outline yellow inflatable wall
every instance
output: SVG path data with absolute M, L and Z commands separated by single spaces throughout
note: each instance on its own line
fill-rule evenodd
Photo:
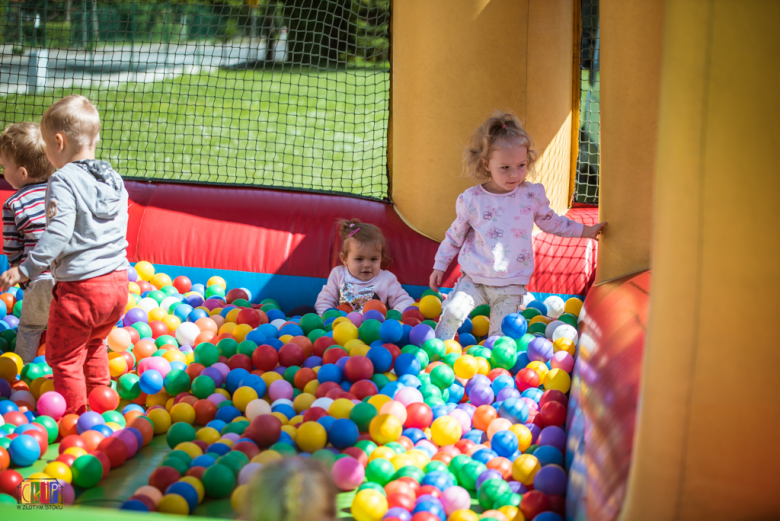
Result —
M 636 439 L 628 493 L 621 520 L 749 520 L 780 519 L 780 444 L 777 437 L 780 430 L 780 336 L 777 332 L 776 302 L 780 293 L 780 225 L 777 217 L 780 188 L 777 153 L 780 140 L 780 30 L 780 2 L 749 0 L 669 0 L 665 6 L 662 71 L 653 217 L 655 228 L 652 249 L 653 274 L 650 315 Z
M 462 150 L 471 133 L 495 110 L 511 110 L 519 116 L 534 139 L 540 156 L 537 180 L 544 183 L 553 208 L 562 214 L 568 208 L 571 160 L 572 62 L 574 5 L 572 0 L 395 0 L 392 5 L 392 71 L 390 160 L 391 168 L 391 197 L 400 215 L 414 228 L 427 236 L 440 241 L 455 216 L 456 196 L 474 183 L 461 175 Z

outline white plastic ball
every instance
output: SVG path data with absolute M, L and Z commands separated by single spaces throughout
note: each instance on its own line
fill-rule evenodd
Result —
M 180 345 L 189 345 L 191 346 L 195 344 L 196 339 L 201 332 L 199 327 L 195 324 L 191 322 L 184 322 L 179 325 L 175 332 L 175 337 Z
M 564 324 L 557 327 L 554 331 L 551 339 L 553 342 L 559 338 L 566 338 L 572 341 L 576 345 L 578 341 L 579 337 L 577 329 L 572 326 L 568 324 Z
M 167 297 L 160 302 L 160 307 L 168 313 L 169 307 L 175 303 L 181 302 L 180 301 L 180 299 L 170 296 L 172 297 Z
M 556 319 L 561 316 L 564 312 L 565 303 L 562 298 L 557 296 L 553 295 L 544 300 L 544 303 L 547 307 L 548 312 L 547 315 L 551 318 Z
M 545 333 L 546 338 L 551 339 L 552 339 L 553 332 L 554 332 L 556 328 L 562 325 L 566 325 L 566 323 L 558 320 L 553 320 L 555 321 L 552 321 L 546 326 Z
M 526 293 L 523 297 L 522 299 L 521 306 L 523 309 L 527 308 L 528 304 L 529 304 L 537 298 L 531 293 Z
M 292 407 L 293 407 L 293 401 L 288 399 L 281 398 L 272 402 L 271 406 L 272 408 L 279 405 L 288 405 Z
M 141 299 L 137 306 L 144 310 L 148 314 L 152 310 L 159 307 L 158 302 L 152 298 L 147 297 L 142 299 Z
M 248 403 L 246 408 L 245 415 L 250 421 L 261 415 L 267 414 L 271 414 L 271 406 L 265 400 L 257 398 L 253 400 Z
M 334 400 L 326 397 L 316 399 L 312 404 L 311 407 L 319 407 L 328 411 Z
M 271 322 L 270 322 L 277 330 L 281 328 L 286 322 L 286 320 L 282 319 L 276 319 Z
M 32 405 L 34 408 L 36 404 L 36 400 L 32 393 L 28 391 L 22 390 L 19 390 L 12 392 L 9 399 L 13 402 L 22 401 Z

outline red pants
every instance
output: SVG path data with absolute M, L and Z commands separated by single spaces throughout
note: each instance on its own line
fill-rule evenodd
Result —
M 104 341 L 123 313 L 127 304 L 128 292 L 128 281 L 126 271 L 122 270 L 90 279 L 73 282 L 57 282 L 54 288 L 48 323 L 45 356 L 53 371 L 55 390 L 65 398 L 67 405 L 66 413 L 84 413 L 87 409 L 87 396 L 97 386 L 110 384 L 107 350 Z

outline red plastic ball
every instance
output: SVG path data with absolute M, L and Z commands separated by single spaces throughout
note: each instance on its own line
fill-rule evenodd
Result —
M 333 388 L 326 393 L 325 397 L 335 400 L 341 397 L 345 392 L 342 388 L 338 387 L 334 388 Z
M 278 353 L 271 345 L 259 345 L 254 351 L 251 358 L 255 368 L 265 371 L 271 371 L 278 365 L 279 357 Z
M 61 441 L 58 450 L 61 455 L 67 448 L 76 447 L 81 448 L 88 451 L 89 449 L 85 441 L 80 435 L 76 434 L 72 434 L 64 437 Z
M 420 485 L 414 478 L 407 476 L 406 476 L 399 478 L 398 481 L 402 481 L 407 483 L 411 488 L 416 497 L 418 491 L 420 487 Z
M 107 386 L 97 386 L 89 394 L 88 400 L 90 408 L 95 412 L 101 414 L 107 411 L 113 411 L 118 407 L 120 398 L 117 392 Z
M 301 366 L 304 362 L 306 358 L 305 351 L 300 345 L 293 343 L 289 343 L 282 346 L 279 350 L 278 354 L 279 364 L 284 367 Z
M 539 491 L 531 490 L 523 494 L 519 508 L 527 520 L 528 519 L 533 519 L 540 513 L 552 510 L 552 504 L 547 495 Z
M 106 454 L 98 450 L 89 453 L 100 461 L 103 468 L 103 473 L 101 479 L 105 479 L 108 475 L 111 469 L 111 462 Z
M 548 495 L 551 505 L 551 510 L 557 513 L 565 518 L 566 510 L 566 500 L 564 496 L 554 495 Z
M 195 423 L 199 425 L 205 425 L 214 419 L 217 411 L 216 405 L 208 399 L 203 399 L 196 402 L 193 407 L 195 411 Z
M 76 425 L 79 419 L 79 415 L 70 413 L 65 415 L 58 421 L 58 425 L 60 436 L 64 438 L 65 437 L 70 435 L 77 434 L 77 430 Z
M 20 473 L 11 469 L 0 472 L 0 493 L 8 494 L 18 500 L 18 487 L 24 479 Z
M 246 291 L 240 288 L 236 288 L 229 290 L 225 297 L 227 303 L 232 304 L 235 300 L 240 299 L 249 300 L 250 296 Z
M 441 490 L 436 487 L 432 485 L 425 485 L 420 487 L 419 491 L 417 493 L 417 497 L 428 494 L 436 498 L 441 498 Z
M 105 454 L 108 458 L 112 469 L 122 466 L 128 458 L 128 449 L 126 444 L 120 438 L 114 437 L 109 437 L 100 442 L 97 450 Z
M 148 291 L 154 291 L 156 288 L 149 283 L 148 281 L 138 280 L 136 282 L 142 294 Z
M 333 345 L 336 345 L 337 343 L 332 337 L 324 336 L 315 340 L 313 344 L 313 348 L 312 352 L 314 356 L 323 357 L 325 352 L 327 348 Z
M 236 319 L 236 323 L 240 325 L 241 324 L 245 324 L 250 326 L 254 329 L 258 327 L 261 323 L 261 319 L 259 314 L 257 311 L 250 308 L 245 308 L 238 312 Z
M 522 392 L 530 388 L 535 388 L 539 386 L 540 382 L 539 375 L 533 369 L 525 368 L 519 371 L 515 377 L 515 381 L 517 389 Z
M 251 358 L 246 355 L 241 353 L 237 353 L 230 357 L 230 359 L 226 361 L 228 366 L 231 370 L 236 369 L 244 369 L 250 372 L 254 369 Z
M 315 393 L 315 397 L 318 398 L 326 397 L 327 393 L 334 389 L 340 389 L 339 383 L 332 382 L 325 382 L 319 385 Z
M 458 450 L 460 454 L 467 454 L 470 449 L 476 444 L 470 439 L 463 438 L 454 444 L 454 449 Z M 443 451 L 446 447 L 442 449 Z
M 327 349 L 322 357 L 323 359 L 323 364 L 334 364 L 341 358 L 349 356 L 346 351 L 337 347 Z
M 397 507 L 401 507 L 409 511 L 413 510 L 415 506 L 415 499 L 409 495 L 398 493 L 387 494 L 387 500 L 389 508 Z
M 11 425 L 18 426 L 30 423 L 26 416 L 22 412 L 18 411 L 9 411 L 3 415 L 4 422 Z
M 422 313 L 418 308 L 409 308 L 402 313 L 402 318 L 415 318 L 421 321 L 426 320 Z
M 358 460 L 364 468 L 368 465 L 368 455 L 362 450 L 358 447 L 353 446 L 346 449 L 341 452 Z
M 408 482 L 400 480 L 395 480 L 388 483 L 384 488 L 385 492 L 388 497 L 392 494 L 401 494 L 412 498 L 416 498 L 416 492 Z
M 368 380 L 361 380 L 356 382 L 352 385 L 350 389 L 350 393 L 354 394 L 358 400 L 362 400 L 367 397 L 376 395 L 378 392 L 377 387 L 372 381 Z
M 191 291 L 192 284 L 189 278 L 185 276 L 179 276 L 174 279 L 172 286 L 173 285 L 181 295 Z
M 393 364 L 396 359 L 402 352 L 400 348 L 394 344 L 386 343 L 388 344 L 383 344 L 383 348 L 384 347 L 391 353 L 393 361 Z
M 356 382 L 360 380 L 368 380 L 374 375 L 374 366 L 370 359 L 364 356 L 357 355 L 352 357 L 346 362 L 344 370 L 344 376 L 351 382 Z
M 508 370 L 501 368 L 495 368 L 490 371 L 487 375 L 487 376 L 490 380 L 492 382 L 499 376 L 504 376 L 502 375 L 510 376 L 511 378 L 511 374 Z
M 148 484 L 156 488 L 164 493 L 167 488 L 181 478 L 181 475 L 175 468 L 167 466 L 161 466 L 154 470 L 151 474 L 149 478 Z
M 185 371 L 192 381 L 205 369 L 205 366 L 197 362 L 193 362 L 187 366 Z
M 537 417 L 539 417 L 545 426 L 556 426 L 561 427 L 565 423 L 567 415 L 567 408 L 558 402 L 552 401 L 543 405 Z
M 232 450 L 242 452 L 251 460 L 252 458 L 260 453 L 260 449 L 258 448 L 256 444 L 250 441 L 239 441 L 233 445 Z
M 409 325 L 409 326 L 413 327 L 423 322 L 419 319 L 415 317 L 406 317 L 402 319 L 402 323 L 405 325 Z
M 70 454 L 61 454 L 54 460 L 65 463 L 68 467 L 71 467 L 76 458 L 74 455 Z
M 148 323 L 148 324 L 152 332 L 152 337 L 155 339 L 163 335 L 168 335 L 169 331 L 168 327 L 161 321 L 152 321 Z
M 295 387 L 302 391 L 309 382 L 317 379 L 317 375 L 312 368 L 303 368 L 299 369 L 294 376 L 294 383 Z
M 131 342 L 133 345 L 139 341 L 140 341 L 140 335 L 136 329 L 128 326 L 123 328 L 124 329 L 129 333 L 131 338 Z
M 411 428 L 426 429 L 433 423 L 433 413 L 431 407 L 424 403 L 413 403 L 406 407 L 407 413 L 407 418 L 405 424 L 406 428 Z
M 121 354 L 124 359 L 125 359 L 128 369 L 125 373 L 129 372 L 136 364 L 136 361 L 132 354 L 128 351 L 123 351 Z
M 568 397 L 562 392 L 558 390 L 552 390 L 552 389 L 544 392 L 539 402 L 539 406 L 542 407 L 547 403 L 551 401 L 555 401 L 561 403 L 564 407 L 568 407 Z
M 434 514 L 430 512 L 423 511 L 417 513 L 412 516 L 411 521 L 440 521 L 439 517 Z
M 155 512 L 157 507 L 157 506 L 151 498 L 145 495 L 141 494 L 136 494 L 128 498 L 128 501 L 133 500 L 139 501 L 144 504 L 147 508 L 149 512 Z
M 280 420 L 276 417 L 269 414 L 257 416 L 250 424 L 244 432 L 243 436 L 250 439 L 256 443 L 259 447 L 264 449 L 277 442 L 281 435 L 281 429 L 282 425 Z
M 48 449 L 48 435 L 42 433 L 36 429 L 31 429 L 24 433 L 34 438 L 37 442 L 40 448 L 40 455 L 43 456 Z
M 189 468 L 185 474 L 187 476 L 192 476 L 198 479 L 198 480 L 202 480 L 202 477 L 205 472 L 206 468 L 207 467 L 198 466 Z
M 328 412 L 324 409 L 320 407 L 311 407 L 304 412 L 303 417 L 303 422 L 307 422 L 316 421 L 323 417 L 328 415 Z

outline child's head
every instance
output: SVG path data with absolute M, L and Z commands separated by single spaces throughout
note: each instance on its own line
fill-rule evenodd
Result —
M 464 153 L 464 173 L 481 183 L 491 181 L 506 191 L 510 191 L 523 182 L 529 171 L 533 172 L 533 166 L 537 158 L 532 139 L 523 128 L 518 118 L 510 113 L 497 113 L 482 124 L 472 136 L 469 144 Z
M 264 466 L 252 482 L 249 507 L 249 520 L 254 521 L 328 521 L 337 519 L 336 500 L 337 490 L 329 474 L 318 461 L 296 457 L 291 457 Z
M 357 219 L 339 221 L 339 234 L 342 240 L 342 251 L 340 255 L 340 259 L 351 275 L 359 280 L 368 281 L 378 275 L 382 267 L 386 267 L 390 262 L 385 239 L 381 231 L 377 226 L 362 222 Z
M 0 136 L 0 165 L 3 169 L 3 174 L 5 178 L 14 189 L 18 189 L 28 184 L 46 181 L 54 171 L 54 168 L 47 158 L 45 144 L 42 138 L 40 128 L 38 124 L 27 122 L 8 125 Z
M 47 146 L 47 154 L 52 164 L 60 169 L 79 153 L 90 152 L 94 158 L 94 152 L 99 138 L 100 124 L 99 114 L 96 108 L 86 97 L 78 95 L 71 95 L 63 98 L 51 105 L 42 116 L 41 123 L 41 131 Z

